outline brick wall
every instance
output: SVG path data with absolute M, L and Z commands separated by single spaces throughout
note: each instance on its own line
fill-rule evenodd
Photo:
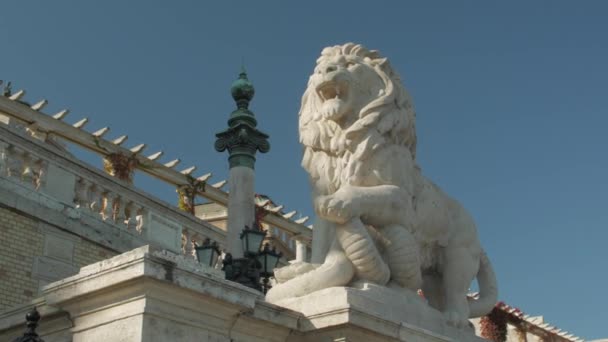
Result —
M 33 220 L 20 216 L 6 209 L 0 208 L 0 310 L 16 304 L 23 303 L 30 300 L 37 291 L 37 281 L 32 280 L 32 276 L 31 272 L 35 253 L 41 254 L 42 246 L 42 235 L 38 231 L 36 224 Z
M 118 254 L 94 243 L 41 222 L 4 208 L 0 208 L 0 311 L 16 305 L 28 302 L 37 296 L 40 286 L 76 273 L 80 267 L 111 257 Z

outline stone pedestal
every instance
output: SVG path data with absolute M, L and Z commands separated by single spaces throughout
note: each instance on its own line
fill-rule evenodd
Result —
M 290 330 L 296 328 L 297 314 L 259 303 L 263 300 L 262 293 L 225 280 L 221 271 L 204 267 L 192 261 L 153 250 L 146 246 L 107 260 L 82 268 L 79 274 L 51 284 L 45 290 L 46 303 L 68 312 L 74 324 L 71 330 L 73 342 L 90 341 L 113 341 L 118 342 L 155 341 L 284 341 Z
M 484 340 L 476 336 L 473 329 L 460 330 L 446 324 L 445 320 L 440 312 L 430 307 L 415 293 L 403 290 L 395 290 L 368 283 L 360 283 L 352 287 L 336 287 L 318 291 L 303 297 L 285 300 L 276 304 L 301 313 L 305 318 L 300 328 L 310 341 L 325 340 L 331 341 L 338 340 L 341 336 L 346 341 L 439 341 L 480 342 Z
M 426 306 L 420 298 L 404 295 L 370 284 L 362 284 L 357 288 L 330 288 L 300 298 L 283 301 L 279 306 L 265 302 L 261 293 L 225 279 L 221 271 L 205 267 L 192 260 L 183 258 L 145 246 L 106 260 L 82 268 L 78 274 L 50 284 L 44 288 L 44 297 L 29 305 L 37 305 L 42 317 L 38 331 L 46 342 L 106 342 L 147 342 L 164 341 L 195 342 L 206 341 L 239 342 L 286 341 L 290 342 L 349 341 L 373 342 L 378 341 L 459 341 L 482 341 L 470 331 L 460 331 L 445 325 L 440 314 Z M 24 314 L 30 309 L 26 306 L 0 313 L 0 341 L 8 341 L 24 332 Z

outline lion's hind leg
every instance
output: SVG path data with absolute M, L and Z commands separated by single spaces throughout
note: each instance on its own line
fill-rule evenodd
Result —
M 355 218 L 344 224 L 336 225 L 336 238 L 344 253 L 356 270 L 357 278 L 369 281 L 381 285 L 385 285 L 390 280 L 390 271 L 388 266 L 384 261 L 378 249 L 364 224 L 359 218 Z
M 423 294 L 429 305 L 434 308 L 441 312 L 445 311 L 445 299 L 443 287 L 443 281 L 441 275 L 435 273 L 430 274 L 423 274 L 423 283 L 422 288 Z
M 470 315 L 470 309 L 467 297 L 467 293 L 472 281 L 475 277 L 478 271 L 479 261 L 477 257 L 470 248 L 458 246 L 449 246 L 444 249 L 442 273 L 443 283 L 443 289 L 445 297 L 445 307 L 444 314 L 449 324 L 458 327 L 463 327 L 468 325 L 468 319 Z
M 403 287 L 415 291 L 421 288 L 422 284 L 421 265 L 420 261 L 418 244 L 414 236 L 406 229 L 402 226 L 398 225 L 389 225 L 381 229 L 382 234 L 387 242 L 385 249 L 385 254 L 388 260 L 389 267 L 391 274 L 391 279 Z

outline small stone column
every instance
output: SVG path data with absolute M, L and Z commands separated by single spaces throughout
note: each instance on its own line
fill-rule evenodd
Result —
M 296 248 L 296 258 L 295 258 L 297 262 L 306 262 L 307 260 L 307 247 L 306 243 L 301 239 L 303 238 L 295 237 L 294 237 Z
M 246 72 L 242 70 L 238 79 L 232 84 L 231 93 L 237 104 L 237 109 L 231 113 L 228 123 L 228 129 L 216 134 L 215 148 L 218 152 L 229 151 L 229 192 L 227 230 L 226 246 L 227 250 L 235 258 L 243 258 L 243 252 L 240 235 L 245 226 L 252 227 L 254 220 L 254 175 L 255 155 L 258 150 L 263 153 L 268 152 L 270 147 L 268 136 L 257 129 L 257 121 L 253 113 L 248 108 L 249 104 L 255 93 L 252 83 L 248 80 Z

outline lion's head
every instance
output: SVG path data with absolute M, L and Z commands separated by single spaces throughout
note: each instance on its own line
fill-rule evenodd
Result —
M 339 156 L 348 151 L 362 156 L 385 144 L 398 144 L 407 146 L 414 158 L 416 149 L 415 114 L 410 97 L 402 85 L 400 77 L 392 68 L 386 58 L 381 58 L 378 52 L 368 50 L 361 45 L 348 43 L 341 46 L 328 47 L 323 50 L 303 96 L 299 118 L 300 141 L 307 148 L 324 152 L 330 155 Z

